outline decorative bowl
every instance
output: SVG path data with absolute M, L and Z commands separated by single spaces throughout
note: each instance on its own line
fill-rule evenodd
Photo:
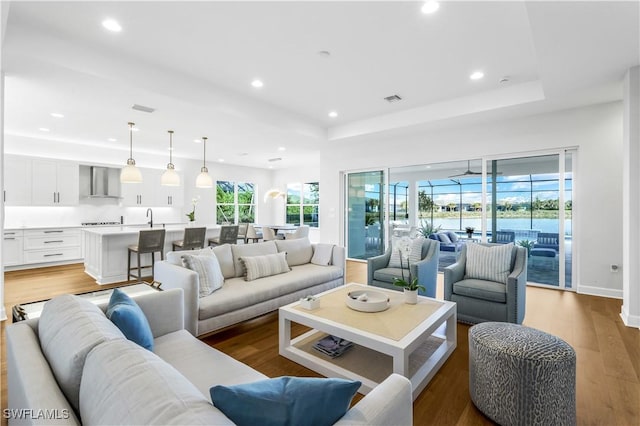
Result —
M 388 309 L 390 300 L 386 294 L 371 290 L 359 290 L 357 291 L 352 291 L 347 294 L 346 303 L 349 308 L 363 312 L 379 312 Z

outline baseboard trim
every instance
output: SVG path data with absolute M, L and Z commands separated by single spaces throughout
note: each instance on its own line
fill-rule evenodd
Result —
M 623 294 L 622 290 L 613 289 L 597 287 L 589 286 L 578 286 L 577 291 L 580 294 L 605 297 L 610 298 L 623 299 Z
M 636 315 L 629 315 L 629 314 L 624 304 L 622 307 L 622 312 L 621 310 L 620 316 L 624 324 L 628 327 L 640 328 L 640 316 Z

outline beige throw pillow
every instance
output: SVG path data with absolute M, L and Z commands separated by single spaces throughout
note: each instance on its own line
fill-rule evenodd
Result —
M 208 295 L 221 288 L 224 282 L 224 277 L 222 273 L 216 256 L 211 252 L 210 254 L 202 255 L 204 256 L 187 254 L 182 255 L 183 266 L 196 272 L 199 277 L 199 297 L 203 297 Z
M 288 272 L 291 270 L 287 263 L 285 251 L 280 253 L 261 256 L 244 256 L 239 258 L 243 262 L 246 273 L 245 276 L 245 281 L 252 281 L 262 277 L 266 277 L 283 273 Z
M 511 265 L 512 253 L 514 249 L 513 243 L 496 246 L 484 246 L 480 244 L 472 243 L 467 243 L 466 248 L 466 259 L 465 278 L 485 280 L 497 282 L 506 283 L 511 270 Z

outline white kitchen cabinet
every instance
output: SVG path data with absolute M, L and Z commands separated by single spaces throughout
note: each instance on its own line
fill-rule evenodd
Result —
M 48 229 L 24 230 L 23 255 L 23 264 L 44 263 L 56 262 L 74 260 L 78 260 L 82 258 L 81 247 L 81 230 L 78 228 L 52 228 Z
M 127 206 L 152 207 L 182 207 L 184 203 L 184 189 L 183 185 L 176 187 L 163 186 L 160 184 L 161 176 L 164 170 L 152 169 L 140 169 L 143 180 L 141 183 L 121 183 L 122 205 Z
M 161 170 L 156 177 L 155 183 L 157 186 L 155 193 L 155 206 L 160 207 L 182 207 L 184 204 L 184 180 L 181 175 L 181 186 L 164 186 L 160 184 L 161 177 L 165 170 Z
M 3 198 L 6 206 L 27 206 L 31 204 L 31 160 L 26 157 L 10 155 L 5 155 L 4 160 L 4 189 Z
M 121 187 L 122 205 L 127 206 L 151 207 L 155 204 L 154 185 L 154 179 L 156 171 L 152 169 L 145 169 L 141 168 L 142 179 L 142 183 L 121 183 Z
M 19 265 L 23 263 L 23 230 L 5 230 L 3 234 L 3 265 L 8 266 Z
M 64 206 L 77 205 L 79 202 L 79 165 L 75 163 L 52 160 L 40 159 L 33 159 L 31 163 L 31 204 L 37 206 Z

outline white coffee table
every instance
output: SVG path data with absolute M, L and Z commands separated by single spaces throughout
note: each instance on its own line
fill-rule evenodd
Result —
M 404 304 L 404 295 L 400 292 L 351 283 L 319 294 L 320 308 L 313 310 L 304 310 L 297 301 L 279 309 L 279 354 L 327 377 L 337 377 L 362 381 L 360 392 L 366 394 L 393 372 L 409 378 L 412 384 L 413 400 L 417 397 L 457 346 L 456 321 L 456 303 L 420 297 L 417 305 Z M 366 290 L 384 293 L 390 297 L 390 308 L 383 312 L 369 313 L 354 311 L 346 306 L 347 293 L 354 290 Z M 333 359 L 313 349 L 313 344 L 328 333 L 355 343 L 354 347 L 338 357 Z M 291 340 L 291 325 L 292 321 L 314 329 Z

